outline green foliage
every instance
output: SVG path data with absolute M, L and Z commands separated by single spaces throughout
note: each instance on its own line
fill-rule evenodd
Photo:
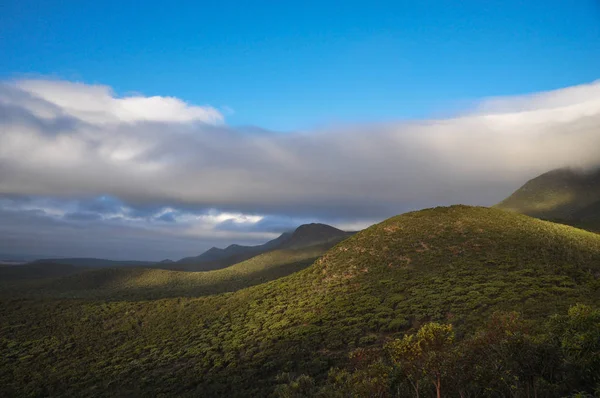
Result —
M 277 380 L 280 384 L 275 387 L 274 393 L 277 398 L 297 398 L 312 397 L 317 393 L 314 379 L 306 375 L 301 375 L 294 379 L 289 373 L 284 373 L 278 376 Z
M 452 350 L 454 335 L 452 325 L 431 322 L 423 325 L 415 335 L 407 335 L 388 344 L 387 349 L 393 362 L 412 385 L 417 396 L 419 396 L 419 385 L 423 379 L 433 383 L 438 396 L 440 396 L 442 379 L 448 377 L 447 372 L 450 367 L 448 364 L 454 354 Z
M 599 392 L 597 358 L 600 341 L 598 310 L 588 306 L 577 305 L 570 308 L 568 315 L 564 316 L 555 315 L 549 322 L 543 322 L 545 335 L 530 328 L 532 322 L 525 322 L 517 312 L 493 314 L 488 323 L 474 334 L 455 341 L 451 325 L 428 323 L 422 326 L 417 333 L 403 336 L 386 344 L 385 355 L 370 357 L 368 366 L 353 370 L 350 366 L 346 369 L 333 368 L 327 381 L 320 391 L 344 390 L 344 396 L 393 396 L 397 397 L 431 395 L 431 382 L 437 396 L 484 397 L 559 397 L 567 395 L 573 397 L 590 397 Z M 381 382 L 376 385 L 368 384 L 373 378 Z M 366 386 L 359 394 L 356 385 Z M 365 367 L 372 372 L 364 372 Z
M 552 318 L 549 326 L 549 330 L 554 339 L 554 343 L 560 347 L 562 355 L 565 357 L 567 369 L 569 374 L 568 379 L 573 387 L 585 385 L 600 387 L 600 310 L 583 305 L 577 305 L 570 308 L 566 316 L 557 315 Z
M 441 326 L 422 335 L 430 354 L 424 358 L 448 358 L 448 365 L 441 370 L 428 366 L 421 385 L 424 397 L 436 390 L 430 379 L 440 372 L 443 395 L 461 391 L 478 396 L 494 396 L 485 386 L 510 394 L 535 386 L 539 392 L 558 391 L 565 396 L 576 391 L 593 392 L 593 378 L 576 378 L 587 383 L 581 388 L 569 388 L 582 364 L 556 348 L 559 340 L 572 347 L 561 330 L 574 330 L 586 337 L 589 330 L 564 319 L 551 327 L 544 322 L 555 313 L 564 313 L 575 303 L 588 305 L 600 302 L 600 235 L 495 209 L 455 206 L 426 210 L 395 217 L 359 233 L 330 249 L 310 266 L 289 275 L 233 292 L 238 277 L 227 279 L 213 292 L 197 280 L 182 289 L 176 277 L 130 274 L 125 285 L 111 275 L 101 274 L 83 290 L 86 278 L 60 279 L 67 285 L 44 285 L 39 295 L 31 288 L 16 296 L 14 290 L 3 289 L 0 300 L 0 396 L 268 396 L 275 392 L 304 394 L 312 379 L 317 396 L 338 389 L 359 396 L 407 396 L 413 388 L 382 349 L 387 342 L 418 334 L 421 327 L 433 321 Z M 497 313 L 521 312 L 521 317 L 495 320 Z M 492 320 L 505 331 L 492 333 L 486 326 Z M 444 332 L 444 325 L 451 325 L 455 338 Z M 288 381 L 276 380 L 283 372 L 291 375 Z M 488 348 L 491 340 L 499 353 Z M 100 285 L 96 292 L 87 288 Z

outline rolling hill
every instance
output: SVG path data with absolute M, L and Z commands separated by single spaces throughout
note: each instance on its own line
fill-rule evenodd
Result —
M 127 299 L 144 300 L 173 297 L 196 297 L 234 291 L 269 281 L 291 274 L 307 267 L 330 248 L 340 241 L 335 240 L 315 245 L 296 249 L 288 248 L 274 250 L 258 255 L 247 260 L 222 269 L 202 272 L 178 271 L 148 268 L 101 268 L 82 271 L 76 268 L 64 273 L 47 274 L 52 279 L 38 280 L 26 280 L 24 276 L 9 286 L 5 283 L 4 292 L 0 292 L 14 297 L 59 298 L 93 298 L 113 301 Z M 4 275 L 0 269 L 0 276 Z
M 278 239 L 261 246 L 261 250 L 271 247 L 275 248 L 230 266 L 212 271 L 178 271 L 163 269 L 171 266 L 173 262 L 161 262 L 161 268 L 135 267 L 129 266 L 110 268 L 106 267 L 86 268 L 66 264 L 36 262 L 4 271 L 0 270 L 0 277 L 4 276 L 2 293 L 13 297 L 34 296 L 40 298 L 101 298 L 106 300 L 129 299 L 151 299 L 171 297 L 190 297 L 229 292 L 255 285 L 294 273 L 306 267 L 333 246 L 352 234 L 323 224 L 307 224 L 299 227 L 293 233 L 283 234 L 284 239 Z M 218 255 L 210 257 L 211 251 L 206 252 L 203 258 L 209 262 L 217 261 L 221 254 L 228 260 L 239 258 L 238 254 L 227 256 L 233 252 L 219 249 Z
M 572 225 L 596 230 L 600 229 L 600 170 L 585 171 L 570 169 L 557 169 L 541 175 L 529 181 L 510 196 L 498 204 L 496 207 L 544 219 L 557 221 Z
M 231 293 L 195 298 L 108 302 L 101 300 L 56 300 L 4 299 L 0 301 L 0 381 L 7 394 L 86 396 L 137 396 L 145 394 L 173 396 L 267 396 L 273 392 L 280 372 L 304 373 L 323 383 L 331 366 L 344 366 L 349 352 L 360 347 L 372 349 L 429 321 L 451 322 L 461 334 L 471 333 L 495 312 L 516 310 L 532 321 L 539 322 L 577 302 L 596 304 L 600 299 L 600 236 L 565 225 L 556 224 L 497 209 L 457 206 L 425 210 L 394 217 L 360 232 L 336 245 L 309 267 L 285 277 Z

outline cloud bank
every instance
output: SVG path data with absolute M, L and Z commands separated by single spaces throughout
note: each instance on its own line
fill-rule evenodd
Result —
M 25 203 L 43 199 L 57 203 L 53 214 L 48 204 L 37 206 L 51 216 L 74 222 L 142 222 L 149 229 L 159 225 L 163 234 L 184 224 L 188 231 L 203 230 L 199 237 L 215 233 L 269 232 L 301 220 L 321 220 L 343 226 L 358 226 L 413 209 L 457 203 L 492 205 L 531 177 L 554 168 L 567 166 L 594 167 L 600 163 L 600 82 L 531 95 L 483 100 L 473 111 L 452 118 L 398 123 L 333 126 L 323 130 L 282 133 L 259 129 L 227 126 L 222 114 L 210 106 L 196 106 L 171 97 L 116 96 L 109 87 L 59 81 L 27 80 L 0 83 L 0 196 L 12 199 L 13 209 L 28 209 Z M 98 198 L 113 198 L 115 209 L 99 208 Z

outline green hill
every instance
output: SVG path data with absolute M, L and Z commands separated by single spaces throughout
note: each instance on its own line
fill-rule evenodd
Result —
M 70 272 L 72 275 L 40 281 L 28 281 L 13 285 L 11 290 L 5 289 L 5 294 L 10 292 L 11 296 L 25 296 L 65 298 L 93 298 L 110 300 L 125 299 L 152 299 L 172 297 L 194 297 L 234 291 L 286 276 L 309 266 L 315 259 L 337 243 L 339 239 L 317 245 L 295 249 L 280 249 L 261 254 L 250 259 L 223 269 L 203 272 L 172 271 L 160 269 L 140 268 L 106 268 L 89 270 L 84 272 Z
M 507 210 L 529 215 L 534 217 L 561 222 L 571 225 L 593 229 L 600 229 L 600 170 L 590 171 L 585 171 L 570 169 L 557 169 L 541 175 L 529 181 L 510 196 L 495 206 Z
M 151 299 L 173 297 L 189 297 L 230 292 L 288 275 L 306 267 L 330 248 L 354 233 L 342 231 L 324 224 L 307 224 L 299 227 L 292 233 L 284 233 L 277 239 L 260 246 L 249 247 L 232 245 L 225 249 L 210 250 L 200 256 L 203 260 L 195 264 L 192 268 L 209 264 L 222 266 L 238 258 L 244 258 L 252 253 L 245 249 L 251 248 L 254 252 L 275 248 L 230 266 L 210 271 L 184 271 L 168 270 L 172 267 L 177 268 L 178 263 L 164 261 L 151 268 L 145 268 L 131 262 L 125 266 L 110 268 L 104 260 L 98 260 L 79 262 L 80 259 L 64 259 L 70 264 L 61 264 L 54 261 L 45 262 L 37 261 L 26 265 L 10 267 L 0 271 L 0 295 L 15 297 L 62 298 L 131 299 Z M 233 247 L 239 247 L 241 251 L 229 250 Z
M 496 209 L 457 206 L 420 211 L 395 217 L 360 232 L 329 250 L 308 268 L 276 280 L 231 293 L 195 298 L 176 298 L 147 301 L 57 300 L 5 299 L 0 302 L 0 382 L 6 395 L 121 396 L 267 396 L 274 391 L 278 373 L 307 374 L 322 384 L 331 366 L 346 366 L 349 352 L 359 347 L 375 349 L 429 321 L 452 322 L 460 336 L 471 333 L 496 311 L 518 310 L 538 325 L 552 314 L 565 312 L 575 302 L 600 303 L 600 235 Z

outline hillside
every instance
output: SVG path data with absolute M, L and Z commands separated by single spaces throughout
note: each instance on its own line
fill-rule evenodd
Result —
M 541 175 L 529 181 L 510 196 L 498 204 L 496 207 L 544 219 L 560 221 L 572 225 L 585 227 L 600 228 L 600 170 L 590 171 L 584 171 L 569 169 L 557 169 Z
M 56 278 L 32 281 L 20 279 L 10 286 L 6 283 L 3 294 L 13 297 L 62 298 L 91 298 L 109 300 L 133 299 L 142 300 L 173 297 L 195 297 L 234 291 L 269 281 L 291 274 L 307 267 L 330 248 L 342 239 L 328 241 L 329 242 L 297 249 L 290 248 L 273 250 L 259 255 L 247 260 L 219 270 L 200 272 L 179 271 L 145 268 L 106 268 L 89 270 L 82 272 L 76 268 L 67 273 L 47 275 Z M 4 275 L 0 269 L 0 276 Z
M 154 395 L 183 396 L 266 396 L 273 392 L 280 372 L 306 373 L 322 384 L 331 366 L 344 366 L 349 352 L 359 347 L 381 348 L 383 343 L 432 320 L 452 323 L 459 334 L 470 334 L 496 311 L 518 310 L 528 319 L 541 322 L 554 313 L 564 313 L 570 305 L 578 302 L 594 304 L 600 301 L 600 235 L 496 209 L 457 206 L 419 211 L 395 217 L 360 232 L 334 247 L 309 267 L 292 275 L 232 293 L 196 298 L 111 302 L 88 300 L 1 300 L 0 381 L 9 395 L 18 392 L 31 395 L 124 396 Z
M 340 240 L 352 234 L 324 224 L 308 224 L 302 225 L 292 232 L 286 232 L 280 235 L 279 237 L 264 244 L 255 246 L 245 246 L 234 244 L 230 245 L 224 249 L 213 247 L 202 254 L 198 256 L 184 258 L 178 261 L 166 264 L 156 264 L 156 268 L 187 271 L 208 271 L 222 269 L 269 251 L 279 249 L 298 249 Z

